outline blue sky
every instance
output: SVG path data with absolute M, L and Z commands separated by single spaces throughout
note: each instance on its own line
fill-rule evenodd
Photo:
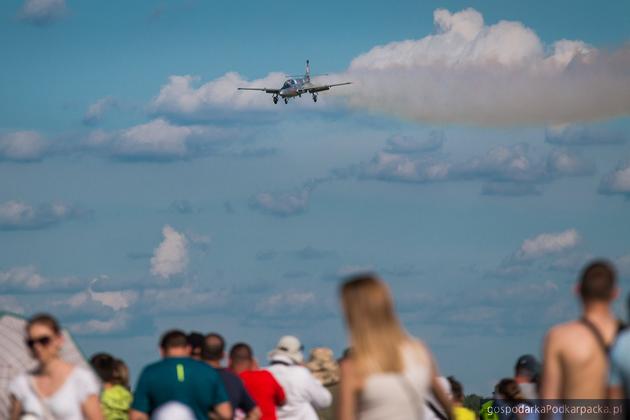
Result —
M 624 2 L 560 2 L 531 4 L 496 1 L 472 2 L 318 3 L 309 8 L 290 2 L 224 2 L 186 1 L 88 2 L 41 0 L 0 3 L 2 65 L 0 91 L 0 308 L 30 315 L 35 310 L 51 310 L 73 331 L 85 352 L 110 351 L 128 361 L 134 373 L 155 357 L 158 333 L 169 327 L 221 332 L 231 341 L 250 341 L 261 359 L 283 333 L 297 334 L 308 347 L 327 345 L 339 353 L 346 345 L 336 294 L 340 277 L 361 270 L 376 270 L 390 283 L 407 329 L 430 344 L 444 374 L 459 376 L 468 390 L 486 394 L 524 352 L 538 353 L 545 329 L 577 314 L 570 288 L 585 261 L 600 255 L 617 263 L 625 296 L 630 273 L 630 225 L 627 221 L 630 200 L 630 94 L 629 5 Z M 238 86 L 276 86 L 285 76 L 302 72 L 307 57 L 323 82 L 352 80 L 353 84 L 322 94 L 316 105 L 307 97 L 276 105 L 263 93 L 235 91 Z

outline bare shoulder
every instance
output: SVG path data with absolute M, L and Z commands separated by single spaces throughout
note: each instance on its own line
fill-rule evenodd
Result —
M 422 340 L 415 338 L 411 338 L 409 343 L 417 359 L 422 362 L 428 364 L 432 364 L 432 356 L 430 351 L 428 347 Z
M 584 328 L 579 321 L 570 321 L 560 324 L 556 325 L 549 329 L 546 336 L 546 340 L 548 345 L 557 346 L 568 341 L 569 340 L 577 338 L 585 333 Z

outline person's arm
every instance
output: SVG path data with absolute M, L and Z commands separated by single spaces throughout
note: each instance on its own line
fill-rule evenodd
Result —
M 540 388 L 540 398 L 544 400 L 556 400 L 560 398 L 561 394 L 561 386 L 562 370 L 560 356 L 557 346 L 557 330 L 553 329 L 548 332 L 548 333 L 544 340 L 543 357 L 543 364 Z
M 19 420 L 20 416 L 22 412 L 22 406 L 20 401 L 15 398 L 15 396 L 11 395 L 10 402 L 10 420 Z
M 257 406 L 254 407 L 254 408 L 250 410 L 247 414 L 246 420 L 258 420 L 262 417 L 262 413 L 259 407 Z
M 149 416 L 146 413 L 133 409 L 130 411 L 130 415 L 129 419 L 132 420 L 149 420 Z
M 215 418 L 219 419 L 220 420 L 228 420 L 232 419 L 233 412 L 232 407 L 229 401 L 225 401 L 214 406 L 214 410 L 213 411 L 216 416 Z
M 306 386 L 307 393 L 311 404 L 318 408 L 325 408 L 331 405 L 332 401 L 332 396 L 329 390 L 324 387 L 314 376 L 307 371 Z
M 83 402 L 81 407 L 83 414 L 84 418 L 88 420 L 103 420 L 104 418 L 101 409 L 100 402 L 96 394 L 92 394 Z
M 358 383 L 355 372 L 354 363 L 352 360 L 344 360 L 340 365 L 340 380 L 338 414 L 338 420 L 356 420 L 356 414 L 357 410 L 356 403 L 356 393 L 358 389 Z
M 446 415 L 448 419 L 453 419 L 453 408 L 452 403 L 446 392 L 440 384 L 438 377 L 439 375 L 436 363 L 432 358 L 431 360 L 431 389 L 434 395 L 439 403 L 443 408 Z
M 283 388 L 282 387 L 273 376 L 270 372 L 269 374 L 271 377 L 273 382 L 273 386 L 275 390 L 274 395 L 274 401 L 276 406 L 283 406 L 286 402 L 286 396 Z

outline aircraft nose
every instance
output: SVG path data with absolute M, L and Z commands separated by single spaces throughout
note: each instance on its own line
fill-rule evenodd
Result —
M 279 93 L 280 93 L 281 96 L 285 96 L 287 94 L 287 90 L 285 89 L 281 89 Z

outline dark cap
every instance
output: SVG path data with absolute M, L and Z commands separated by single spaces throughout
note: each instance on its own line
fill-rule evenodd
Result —
M 538 360 L 532 355 L 528 354 L 520 357 L 518 359 L 515 366 L 515 370 L 517 375 L 521 373 L 529 373 L 533 378 L 539 374 L 540 366 Z

